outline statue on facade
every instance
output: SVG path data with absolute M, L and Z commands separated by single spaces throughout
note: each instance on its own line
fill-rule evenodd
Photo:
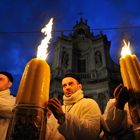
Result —
M 65 68 L 69 67 L 68 66 L 69 58 L 69 54 L 67 52 L 63 51 L 62 56 L 62 66 Z
M 96 51 L 95 56 L 95 63 L 97 66 L 101 66 L 102 64 L 102 59 L 101 52 L 100 51 Z

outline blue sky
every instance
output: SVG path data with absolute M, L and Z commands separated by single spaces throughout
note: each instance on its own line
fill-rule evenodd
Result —
M 1 17 L 0 26 L 0 70 L 4 70 L 8 71 L 12 73 L 14 77 L 14 84 L 12 89 L 13 93 L 16 93 L 18 88 L 19 83 L 26 64 L 29 60 L 36 56 L 36 52 L 37 48 L 44 36 L 40 32 L 41 28 L 46 25 L 52 16 L 54 19 L 53 31 L 64 30 L 72 30 L 72 29 L 76 22 L 81 17 L 86 20 L 88 20 L 88 24 L 92 30 L 95 35 L 101 31 L 107 35 L 109 41 L 111 41 L 111 46 L 110 53 L 113 60 L 117 63 L 119 63 L 120 51 L 122 43 L 122 39 L 126 38 L 126 39 L 130 40 L 133 49 L 132 51 L 140 58 L 140 23 L 140 14 L 139 10 L 140 0 L 132 0 L 134 1 L 126 0 L 78 0 L 1 0 L 0 5 L 0 19 Z M 57 32 L 53 32 L 53 37 L 51 42 L 55 41 L 55 38 L 61 33 Z M 51 53 L 51 57 L 47 62 L 51 63 L 53 57 L 53 53 Z M 52 50 L 51 46 L 50 44 L 50 50 Z M 115 29 L 120 28 L 122 29 Z M 67 34 L 68 32 L 64 33 Z

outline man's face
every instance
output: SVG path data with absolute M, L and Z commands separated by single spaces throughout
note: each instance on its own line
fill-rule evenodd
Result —
M 82 89 L 82 85 L 78 83 L 79 82 L 75 79 L 71 77 L 67 77 L 63 79 L 62 82 L 62 86 L 64 94 L 66 97 L 69 97 L 77 91 L 77 90 Z
M 7 89 L 11 87 L 12 86 L 12 82 L 9 81 L 8 77 L 2 74 L 0 74 L 0 91 L 6 90 Z

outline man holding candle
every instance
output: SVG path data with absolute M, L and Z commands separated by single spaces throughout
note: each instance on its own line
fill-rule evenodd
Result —
M 9 72 L 1 71 L 0 74 L 0 140 L 5 140 L 6 135 L 8 127 L 10 120 L 10 119 L 12 116 L 12 110 L 14 106 L 15 102 L 15 97 L 14 97 L 11 95 L 9 94 L 11 93 L 10 90 L 11 87 L 13 82 L 13 78 L 11 74 Z
M 52 112 L 53 113 L 48 120 L 47 130 L 46 134 L 47 134 L 46 140 L 82 140 L 80 139 L 86 140 L 84 139 L 90 140 L 94 140 L 98 139 L 99 134 L 100 130 L 100 119 L 101 113 L 99 108 L 97 104 L 93 99 L 85 98 L 82 89 L 82 85 L 80 79 L 76 75 L 72 74 L 66 74 L 62 80 L 62 85 L 64 94 L 63 99 L 63 106 L 61 106 L 61 103 L 55 98 L 50 99 L 48 105 L 49 108 Z
M 140 120 L 139 111 L 138 111 L 140 107 L 140 98 L 137 96 L 137 99 L 135 95 L 138 95 L 140 93 L 134 93 L 122 85 L 118 85 L 120 86 L 117 86 L 114 92 L 114 99 L 110 99 L 108 103 L 104 113 L 101 120 L 101 123 L 106 136 L 110 140 L 140 140 Z

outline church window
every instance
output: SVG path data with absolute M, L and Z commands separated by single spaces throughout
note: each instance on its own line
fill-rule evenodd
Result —
M 86 32 L 82 29 L 79 29 L 78 32 L 79 35 L 84 35 L 85 33 Z
M 79 59 L 78 62 L 78 72 L 86 72 L 86 60 L 84 59 Z
M 63 51 L 62 56 L 62 65 L 66 68 L 67 68 L 69 59 L 69 56 L 67 52 Z

